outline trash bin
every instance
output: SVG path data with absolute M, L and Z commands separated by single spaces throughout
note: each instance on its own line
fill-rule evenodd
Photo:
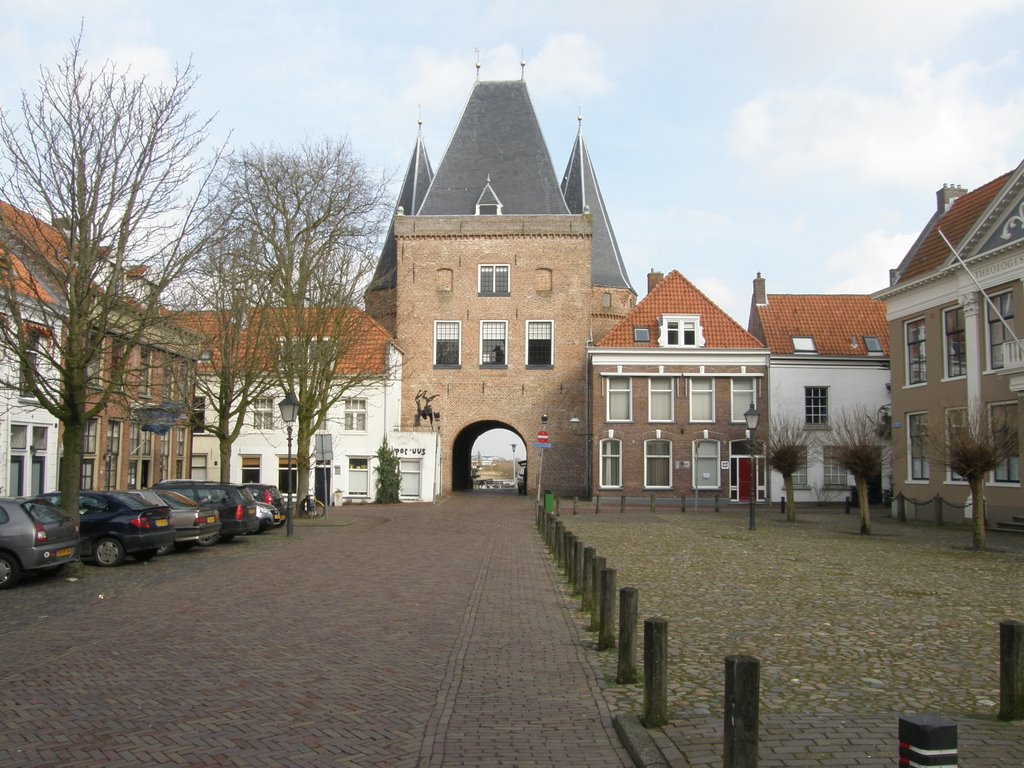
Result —
M 553 511 L 553 494 L 549 489 L 544 492 L 544 507 L 545 511 L 549 513 Z

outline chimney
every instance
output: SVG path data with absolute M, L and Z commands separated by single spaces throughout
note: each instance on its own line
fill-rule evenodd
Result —
M 944 214 L 956 199 L 968 193 L 967 190 L 955 184 L 943 184 L 942 188 L 936 192 L 937 204 L 937 213 Z
M 663 278 L 664 274 L 661 272 L 654 271 L 653 269 L 648 273 L 647 280 L 647 285 L 648 293 L 650 293 Z
M 758 272 L 756 277 L 753 282 L 753 300 L 754 306 L 767 306 L 766 283 L 760 272 Z

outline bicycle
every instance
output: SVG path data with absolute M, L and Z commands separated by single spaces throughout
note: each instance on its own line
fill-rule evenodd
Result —
M 320 500 L 312 497 L 308 497 L 300 506 L 300 516 L 307 519 L 317 518 L 326 516 L 326 507 Z

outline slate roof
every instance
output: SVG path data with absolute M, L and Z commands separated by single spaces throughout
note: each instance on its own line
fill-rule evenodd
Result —
M 589 207 L 593 224 L 592 247 L 592 285 L 613 288 L 625 288 L 636 293 L 629 281 L 621 254 L 583 136 L 582 121 L 561 183 L 561 189 L 570 213 L 580 214 Z
M 618 323 L 594 345 L 603 348 L 658 348 L 659 318 L 664 315 L 699 315 L 705 343 L 701 349 L 763 349 L 763 344 L 748 332 L 676 270 L 672 270 Z M 650 341 L 638 342 L 634 340 L 634 330 L 638 327 L 648 328 Z
M 794 354 L 793 337 L 812 337 L 818 356 L 869 357 L 887 357 L 889 353 L 889 338 L 885 303 L 865 295 L 769 294 L 766 305 L 755 306 L 765 343 L 774 354 Z M 871 356 L 862 337 L 873 336 L 879 340 L 882 351 Z
M 501 201 L 503 215 L 542 214 L 568 214 L 542 133 L 524 81 L 480 81 L 476 82 L 457 127 L 417 215 L 475 215 L 477 203 L 489 179 L 493 192 Z
M 1013 173 L 1009 172 L 956 199 L 947 211 L 932 217 L 921 236 L 901 264 L 895 286 L 924 276 L 946 264 L 952 257 L 952 253 L 939 233 L 939 229 L 956 248 L 960 248 L 962 242 Z
M 416 142 L 396 205 L 401 207 L 405 216 L 414 214 L 422 203 L 433 177 L 433 173 L 420 130 Z M 397 248 L 394 232 L 394 223 L 393 218 L 371 283 L 371 289 L 376 290 L 394 289 L 396 285 L 397 257 Z

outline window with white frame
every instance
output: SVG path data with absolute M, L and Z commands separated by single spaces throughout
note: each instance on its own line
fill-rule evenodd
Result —
M 83 427 L 83 440 L 82 445 L 83 455 L 95 454 L 97 450 L 98 435 L 99 427 L 98 419 L 94 418 L 88 420 Z
M 927 412 L 907 414 L 908 466 L 909 480 L 926 481 L 930 476 L 927 447 L 928 439 L 928 416 Z
M 999 463 L 994 470 L 992 477 L 994 483 L 1020 483 L 1020 458 L 1018 420 L 1018 404 L 1014 402 L 991 404 L 989 411 L 991 429 L 993 434 L 1000 437 L 1006 436 L 1010 443 L 1009 455 Z
M 714 379 L 710 377 L 694 377 L 689 380 L 690 398 L 690 422 L 714 422 Z
M 419 498 L 421 490 L 421 468 L 422 462 L 418 459 L 400 459 L 400 496 L 403 498 Z
M 906 357 L 906 382 L 911 385 L 925 382 L 927 377 L 926 362 L 926 340 L 925 321 L 922 317 L 905 323 Z
M 461 364 L 460 352 L 461 344 L 461 323 L 457 321 L 435 321 L 434 334 L 434 366 L 457 366 Z
M 94 480 L 95 460 L 91 458 L 83 458 L 81 464 L 80 488 L 83 490 L 92 490 L 94 487 Z
M 369 492 L 369 462 L 368 458 L 362 457 L 349 457 L 348 470 L 349 495 L 354 496 L 368 496 Z
M 621 467 L 622 463 L 621 448 L 621 441 L 616 439 L 605 439 L 600 442 L 600 453 L 601 459 L 599 485 L 604 488 L 620 488 L 622 484 L 622 478 Z
M 606 419 L 610 422 L 631 421 L 631 379 L 627 377 L 607 377 L 606 382 L 606 406 L 607 410 Z
M 716 489 L 720 487 L 720 443 L 716 440 L 699 440 L 694 445 L 693 484 L 696 489 Z
M 44 342 L 45 335 L 42 330 L 29 326 L 24 330 L 24 358 L 19 365 L 19 395 L 24 398 L 34 397 L 34 388 L 38 372 L 38 358 Z
M 756 405 L 754 378 L 731 378 L 731 422 L 744 422 L 746 412 L 752 405 Z
M 664 347 L 699 347 L 704 345 L 699 316 L 663 316 L 661 320 L 659 346 Z
M 297 489 L 297 460 L 295 456 L 278 458 L 278 487 L 286 497 L 296 494 Z
M 526 365 L 531 366 L 553 366 L 553 321 L 528 321 L 526 325 L 527 339 L 527 356 Z
M 943 317 L 945 340 L 945 365 L 947 378 L 953 378 L 965 376 L 967 371 L 966 354 L 966 340 L 964 314 L 963 306 L 944 310 Z
M 805 390 L 805 425 L 822 426 L 829 424 L 828 401 L 828 387 L 820 386 L 807 386 Z
M 344 401 L 344 429 L 347 431 L 365 432 L 367 427 L 367 401 L 363 398 L 346 398 Z
M 807 448 L 805 447 L 800 449 L 799 466 L 792 476 L 792 483 L 795 488 L 808 486 L 808 455 Z
M 503 321 L 482 321 L 480 325 L 480 366 L 502 366 L 506 365 L 507 339 L 507 323 Z
M 192 430 L 194 434 L 201 434 L 206 432 L 205 428 L 206 418 L 206 401 L 204 397 L 196 397 L 193 402 L 192 419 Z
M 149 398 L 152 393 L 153 363 L 153 354 L 151 349 L 143 348 L 140 352 L 140 360 L 138 386 L 138 397 Z
M 672 484 L 671 465 L 671 442 L 666 440 L 657 439 L 645 441 L 645 488 L 670 488 Z
M 826 487 L 848 487 L 848 473 L 846 467 L 839 462 L 836 449 L 832 446 L 825 446 L 823 449 L 823 465 L 824 473 L 823 482 Z
M 1012 324 L 1014 316 L 1013 295 L 1011 291 L 1003 293 L 990 297 L 992 304 L 987 306 L 988 323 L 989 368 L 995 370 L 1004 368 L 1005 364 L 1003 350 L 1004 343 L 1012 340 L 1012 336 L 1007 326 Z
M 259 483 L 261 480 L 261 456 L 241 456 L 241 483 Z
M 667 422 L 671 423 L 674 419 L 673 391 L 674 379 L 670 377 L 650 377 L 649 382 L 649 422 Z
M 262 430 L 270 430 L 274 429 L 274 413 L 275 405 L 273 397 L 261 397 L 253 399 L 252 410 L 252 424 L 255 429 Z
M 480 265 L 479 270 L 479 295 L 498 295 L 505 296 L 509 295 L 509 265 Z
M 207 456 L 204 454 L 197 454 L 193 453 L 191 463 L 191 468 L 190 475 L 193 480 L 206 480 L 208 467 L 207 462 Z M 279 486 L 284 490 L 285 486 Z

